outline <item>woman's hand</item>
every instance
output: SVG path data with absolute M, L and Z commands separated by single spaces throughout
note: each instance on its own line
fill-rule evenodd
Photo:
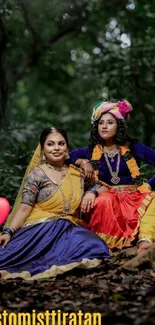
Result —
M 86 178 L 92 178 L 93 176 L 94 171 L 91 163 L 87 160 L 82 160 L 80 166 L 83 171 Z
M 78 158 L 75 162 L 75 166 L 76 165 L 80 167 L 82 172 L 84 176 L 84 178 L 93 178 L 93 175 L 94 171 L 92 165 L 88 159 L 79 158 L 79 160 Z
M 6 234 L 1 235 L 0 238 L 0 245 L 2 245 L 2 248 L 5 248 L 10 240 L 11 238 L 11 237 L 8 232 L 8 234 L 4 233 Z
M 89 212 L 91 208 L 92 209 L 93 208 L 95 199 L 96 198 L 95 194 L 91 192 L 87 192 L 84 196 L 82 200 L 81 207 L 81 211 L 85 213 L 85 212 Z

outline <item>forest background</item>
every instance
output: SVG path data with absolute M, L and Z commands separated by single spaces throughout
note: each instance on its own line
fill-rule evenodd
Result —
M 155 67 L 155 2 L 151 0 L 144 1 L 128 0 L 33 0 L 0 0 L 0 146 L 1 150 L 0 161 L 0 196 L 6 197 L 12 204 L 16 196 L 20 182 L 33 151 L 38 143 L 41 130 L 45 127 L 51 125 L 59 126 L 65 129 L 69 135 L 71 149 L 87 146 L 90 129 L 90 117 L 93 106 L 99 101 L 105 99 L 128 99 L 133 105 L 132 119 L 129 124 L 129 134 L 137 138 L 145 144 L 155 149 L 155 89 L 154 85 Z M 154 169 L 143 164 L 142 171 L 146 179 L 154 175 Z

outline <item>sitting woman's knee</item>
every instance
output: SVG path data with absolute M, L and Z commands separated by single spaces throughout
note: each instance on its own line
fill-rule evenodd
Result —
M 110 193 L 102 193 L 104 194 L 100 194 L 95 200 L 95 205 L 100 205 L 105 204 L 103 203 L 110 204 L 112 201 L 112 197 Z

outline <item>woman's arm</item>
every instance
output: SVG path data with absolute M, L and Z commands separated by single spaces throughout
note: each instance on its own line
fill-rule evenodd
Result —
M 25 204 L 21 204 L 17 212 L 13 218 L 13 219 L 10 225 L 10 228 L 12 228 L 16 230 L 17 230 L 22 227 L 25 221 L 29 216 L 33 208 L 34 207 Z
M 103 193 L 108 192 L 109 188 L 103 185 L 99 186 L 95 186 L 91 189 L 87 191 L 82 200 L 81 205 L 81 210 L 83 213 L 88 212 L 94 207 L 95 200 L 98 196 L 98 195 Z
M 37 169 L 34 169 L 29 175 L 25 181 L 23 189 L 21 205 L 15 214 L 13 218 L 9 227 L 4 229 L 2 234 L 0 237 L 0 245 L 4 248 L 10 240 L 14 232 L 15 232 L 22 227 L 25 221 L 29 216 L 34 207 L 39 190 L 39 179 Z
M 21 204 L 11 223 L 9 228 L 5 228 L 3 231 L 1 236 L 0 237 L 0 246 L 1 244 L 4 249 L 10 240 L 13 234 L 14 233 L 20 228 L 22 227 L 26 219 L 27 219 L 31 212 L 33 208 L 33 207 L 23 204 Z
M 82 171 L 84 172 L 84 176 L 88 178 L 92 178 L 93 174 L 93 168 L 90 162 L 91 156 L 90 152 L 88 148 L 80 148 L 82 149 L 75 150 L 71 152 L 70 153 L 70 157 L 71 163 L 76 165 L 80 167 L 81 167 Z
M 155 165 L 155 151 L 152 149 L 138 142 L 135 142 L 134 146 L 134 150 L 135 156 L 136 157 L 141 160 L 149 164 L 154 165 Z M 153 176 L 149 181 L 148 179 L 148 183 L 153 191 L 154 189 L 155 191 L 155 176 Z
M 91 155 L 89 150 L 86 146 L 85 148 L 77 149 L 79 150 L 74 150 L 69 153 L 70 159 L 72 164 L 75 164 L 79 165 L 82 163 L 80 162 L 84 160 L 83 159 L 89 160 L 91 159 Z
M 155 150 L 152 149 L 146 146 L 145 145 L 138 142 L 135 142 L 134 145 L 134 152 L 136 157 L 143 161 L 147 163 L 155 166 Z

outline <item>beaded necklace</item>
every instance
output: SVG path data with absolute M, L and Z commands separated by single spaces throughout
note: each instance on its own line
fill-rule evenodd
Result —
M 126 163 L 129 170 L 131 174 L 131 176 L 135 181 L 135 185 L 136 185 L 138 190 L 142 193 L 148 192 L 152 192 L 151 191 L 148 187 L 147 183 L 144 183 L 140 176 L 140 172 L 139 168 L 135 159 L 131 154 L 130 149 L 126 146 L 120 146 L 120 152 Z M 98 164 L 96 164 L 101 158 L 104 152 L 104 148 L 100 145 L 96 145 L 93 150 L 92 157 L 92 161 L 95 161 L 96 168 L 95 173 L 95 179 L 98 180 L 98 172 L 99 174 L 98 168 Z

